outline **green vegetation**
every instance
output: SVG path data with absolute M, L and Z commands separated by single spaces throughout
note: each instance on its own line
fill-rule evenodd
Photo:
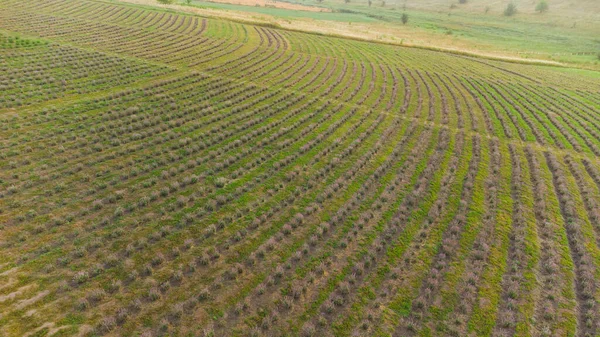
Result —
M 409 17 L 407 13 L 403 13 L 401 17 L 401 20 L 403 24 L 406 24 L 408 21 Z
M 534 336 L 594 336 L 600 334 L 600 160 L 600 73 L 591 70 L 505 61 L 279 29 L 275 24 L 253 25 L 160 8 L 95 0 L 7 1 L 0 3 L 0 301 L 0 336 Z M 491 36 L 514 35 L 518 32 L 493 24 L 449 29 L 429 13 L 362 4 L 351 1 L 346 12 L 305 14 L 377 22 L 382 19 L 456 34 L 487 28 Z M 272 11 L 292 15 L 290 10 L 256 6 L 256 11 Z M 243 6 L 210 3 L 211 9 Z M 500 10 L 488 15 L 506 21 Z M 468 22 L 475 16 L 452 14 Z M 181 10 L 197 9 L 198 2 L 193 2 Z M 456 11 L 474 2 L 460 2 Z
M 536 6 L 536 11 L 542 13 L 543 13 L 549 10 L 549 5 L 547 1 L 545 0 L 540 0 L 540 1 Z

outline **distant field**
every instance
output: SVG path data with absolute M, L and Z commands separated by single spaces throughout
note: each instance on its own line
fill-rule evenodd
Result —
M 527 0 L 513 1 L 517 6 L 517 14 L 513 17 L 507 18 L 502 14 L 509 1 L 485 0 L 471 0 L 464 4 L 449 0 L 399 1 L 387 1 L 384 8 L 381 1 L 374 0 L 371 7 L 367 6 L 367 1 L 355 0 L 348 4 L 337 0 L 325 0 L 321 3 L 314 1 L 297 1 L 300 3 L 331 8 L 335 11 L 348 10 L 357 12 L 356 16 L 360 16 L 377 20 L 385 25 L 379 26 L 375 25 L 375 32 L 380 31 L 382 41 L 395 35 L 396 39 L 404 39 L 408 43 L 412 41 L 417 44 L 460 48 L 500 54 L 513 54 L 520 57 L 538 59 L 544 59 L 597 67 L 600 62 L 598 56 L 600 52 L 600 2 L 581 0 L 554 0 L 548 2 L 550 7 L 548 12 L 541 14 L 535 11 L 536 1 Z M 400 19 L 402 13 L 409 13 L 409 27 L 399 27 L 395 34 L 389 29 L 389 25 L 401 26 Z M 411 37 L 416 32 L 417 38 Z
M 509 1 L 484 0 L 471 0 L 459 5 L 458 0 L 390 1 L 373 0 L 370 8 L 367 1 L 352 0 L 348 3 L 338 0 L 275 1 L 266 3 L 262 1 L 244 0 L 245 7 L 235 0 L 220 0 L 213 2 L 194 0 L 191 6 L 179 6 L 178 10 L 197 12 L 204 15 L 236 19 L 252 22 L 266 22 L 289 29 L 313 32 L 407 45 L 434 47 L 485 55 L 559 62 L 600 71 L 600 2 L 581 0 L 549 0 L 549 10 L 541 14 L 535 11 L 537 1 L 525 0 L 513 1 L 517 6 L 517 14 L 508 18 L 502 14 Z M 328 10 L 333 13 L 298 11 L 272 7 L 298 4 L 310 8 Z M 157 5 L 156 0 L 123 0 L 130 2 Z M 405 26 L 401 21 L 401 16 L 405 13 L 409 15 L 409 21 Z
M 214 0 L 209 2 L 220 4 L 219 3 L 248 6 L 259 7 L 282 9 L 286 11 L 302 11 L 298 14 L 309 12 L 328 12 L 331 10 L 327 8 L 318 7 L 314 6 L 306 6 L 302 4 L 298 3 L 281 2 L 269 0 L 237 0 L 233 1 L 225 0 Z
M 517 63 L 280 29 L 266 20 L 254 25 L 144 5 L 91 0 L 0 1 L 0 336 L 304 336 L 596 336 L 600 334 L 600 74 L 586 69 Z M 352 15 L 350 13 L 312 13 L 308 15 Z
M 279 17 L 286 19 L 300 19 L 307 18 L 320 20 L 344 22 L 352 21 L 353 22 L 376 22 L 376 19 L 365 17 L 357 17 L 356 15 L 345 13 L 319 12 L 317 11 L 311 12 L 291 10 L 283 8 L 276 8 L 260 6 L 247 6 L 243 5 L 217 2 L 198 2 L 198 5 L 202 8 L 207 8 L 225 10 L 243 11 L 250 13 L 256 13 Z

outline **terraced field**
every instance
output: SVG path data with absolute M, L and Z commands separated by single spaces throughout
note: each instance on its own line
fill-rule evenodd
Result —
M 598 336 L 600 325 L 600 80 L 591 72 L 512 63 L 306 34 L 94 0 L 3 1 L 0 11 L 0 336 Z

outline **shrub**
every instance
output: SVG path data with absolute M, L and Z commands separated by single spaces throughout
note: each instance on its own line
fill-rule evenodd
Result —
M 172 281 L 178 282 L 182 281 L 183 277 L 183 272 L 181 270 L 174 272 L 172 279 L 174 280 Z
M 139 274 L 135 269 L 128 274 L 127 279 L 130 282 L 132 282 L 138 278 Z
M 287 235 L 291 234 L 292 230 L 292 227 L 288 224 L 287 224 L 283 226 L 282 231 L 285 235 Z
M 259 295 L 261 295 L 265 293 L 266 289 L 266 288 L 265 284 L 262 283 L 258 285 L 256 289 L 256 293 Z
M 131 302 L 130 306 L 133 311 L 140 311 L 142 307 L 142 303 L 140 299 L 135 299 L 135 300 Z
M 88 294 L 87 298 L 89 302 L 93 303 L 101 301 L 106 295 L 106 293 L 101 289 L 92 289 Z
M 113 293 L 117 292 L 121 287 L 122 284 L 120 280 L 113 280 L 109 285 L 107 288 L 108 292 Z
M 198 299 L 199 301 L 203 301 L 209 299 L 210 297 L 210 290 L 209 292 L 208 288 L 204 288 L 203 291 L 202 289 L 198 295 Z
M 335 306 L 334 302 L 330 299 L 323 304 L 323 311 L 326 313 L 333 313 L 334 309 L 335 311 Z
M 117 312 L 116 316 L 116 320 L 118 324 L 120 324 L 124 323 L 127 319 L 129 315 L 129 313 L 127 309 L 125 308 L 120 308 Z
M 404 25 L 405 24 L 408 22 L 409 18 L 408 14 L 407 13 L 403 13 L 401 17 L 401 21 Z
M 215 179 L 215 186 L 219 188 L 221 188 L 225 186 L 227 182 L 227 179 L 223 177 L 217 177 L 219 178 Z
M 344 281 L 339 284 L 339 290 L 342 295 L 348 295 L 350 292 L 350 286 L 348 282 Z
M 112 254 L 105 259 L 105 264 L 109 267 L 113 267 L 117 265 L 120 261 L 118 257 L 116 255 Z
M 85 299 L 80 299 L 76 306 L 76 309 L 79 311 L 84 311 L 88 309 L 90 305 L 89 306 L 89 302 Z
M 517 8 L 515 3 L 512 2 L 508 4 L 504 11 L 504 15 L 507 16 L 512 16 L 516 14 L 517 12 Z
M 98 332 L 102 334 L 103 333 L 107 333 L 111 331 L 115 328 L 116 324 L 116 320 L 114 317 L 110 316 L 103 319 L 102 320 L 97 328 Z
M 161 253 L 157 253 L 155 257 L 153 258 L 151 262 L 153 266 L 157 266 L 163 263 L 165 259 L 163 254 Z
M 171 311 L 171 316 L 176 319 L 178 319 L 182 317 L 184 312 L 184 304 L 182 303 L 178 303 L 174 305 L 172 310 Z
M 156 288 L 151 288 L 148 292 L 148 299 L 151 301 L 155 301 L 159 299 L 160 297 L 160 293 L 158 289 Z
M 78 284 L 82 284 L 86 282 L 89 278 L 89 276 L 88 272 L 84 271 L 80 271 L 76 273 L 73 278 L 73 281 Z
M 543 13 L 549 10 L 549 6 L 546 0 L 541 0 L 536 6 L 536 11 L 540 13 Z
M 308 322 L 307 324 L 306 322 L 302 328 L 302 336 L 307 337 L 311 337 L 316 335 L 316 329 L 314 325 L 312 323 Z
M 164 282 L 159 285 L 159 289 L 161 292 L 165 292 L 169 290 L 170 288 L 170 283 L 168 282 Z

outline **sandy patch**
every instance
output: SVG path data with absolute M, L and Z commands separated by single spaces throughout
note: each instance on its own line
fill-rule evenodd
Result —
M 12 278 L 10 278 L 7 282 L 1 285 L 0 286 L 0 291 L 1 291 L 8 288 L 13 286 L 13 285 L 17 283 L 16 279 Z
M 24 292 L 33 287 L 33 285 L 26 285 L 9 294 L 0 296 L 0 303 L 8 301 L 14 299 L 18 296 L 22 295 Z
M 36 314 L 37 312 L 37 310 L 36 309 L 32 309 L 30 310 L 29 310 L 22 316 L 26 317 L 30 317 Z
M 34 296 L 30 298 L 19 301 L 14 307 L 17 311 L 18 310 L 22 309 L 40 300 L 46 296 L 51 292 L 47 290 L 40 292 Z
M 48 328 L 48 332 L 47 336 L 51 336 L 61 330 L 70 327 L 68 326 L 62 326 L 56 327 L 56 324 L 53 322 L 46 322 L 34 330 L 24 335 L 24 337 L 27 337 L 32 335 L 43 329 Z
M 12 274 L 18 270 L 18 267 L 13 267 L 15 268 L 12 268 L 1 273 L 0 272 L 0 277 L 2 276 L 6 276 Z
M 83 337 L 85 336 L 92 331 L 93 331 L 93 327 L 90 325 L 84 325 L 86 324 L 82 325 L 79 328 L 78 335 L 77 333 L 76 337 Z

